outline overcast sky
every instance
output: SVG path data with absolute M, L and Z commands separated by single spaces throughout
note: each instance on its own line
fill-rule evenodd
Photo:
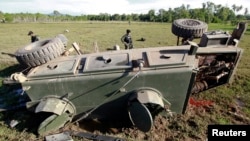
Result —
M 171 7 L 172 8 L 180 7 L 183 4 L 187 5 L 188 3 L 190 6 L 190 8 L 201 8 L 203 3 L 210 1 L 216 4 L 220 4 L 224 6 L 227 6 L 231 8 L 234 3 L 238 6 L 242 5 L 244 9 L 240 12 L 243 13 L 246 7 L 250 12 L 250 0 L 0 0 L 0 11 L 7 13 L 21 13 L 19 12 L 27 13 L 25 12 L 32 13 L 40 13 L 47 14 L 52 13 L 55 9 L 61 13 L 66 14 L 76 15 L 87 14 L 98 14 L 102 13 L 115 14 L 125 14 L 138 13 L 136 14 L 146 13 L 153 8 L 157 13 L 159 9 L 163 9 L 167 10 Z

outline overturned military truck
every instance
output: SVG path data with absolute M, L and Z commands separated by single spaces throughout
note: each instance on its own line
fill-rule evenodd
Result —
M 181 19 L 173 22 L 172 28 L 172 32 L 179 37 L 188 38 L 201 38 L 199 44 L 188 40 L 188 44 L 174 46 L 143 48 L 137 48 L 130 50 L 117 50 L 97 53 L 85 54 L 81 54 L 78 49 L 74 47 L 78 54 L 76 55 L 66 55 L 67 38 L 63 35 L 59 35 L 52 39 L 43 40 L 36 42 L 17 50 L 16 57 L 20 64 L 27 66 L 27 70 L 15 73 L 3 81 L 4 84 L 9 85 L 21 84 L 23 92 L 30 98 L 26 103 L 26 108 L 36 113 L 50 113 L 40 124 L 37 130 L 39 134 L 43 134 L 57 130 L 68 123 L 88 119 L 96 119 L 101 121 L 106 119 L 113 120 L 119 120 L 127 119 L 135 126 L 139 129 L 145 132 L 149 131 L 153 125 L 154 116 L 163 113 L 185 113 L 189 98 L 191 94 L 197 93 L 228 83 L 232 78 L 236 70 L 242 54 L 243 50 L 237 46 L 246 28 L 246 23 L 239 23 L 240 27 L 236 28 L 232 34 L 222 31 L 213 31 L 207 32 L 207 25 L 201 21 L 190 19 Z

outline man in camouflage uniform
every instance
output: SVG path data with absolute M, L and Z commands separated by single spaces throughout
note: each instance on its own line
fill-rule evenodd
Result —
M 126 34 L 121 37 L 121 40 L 124 45 L 125 45 L 125 49 L 132 49 L 133 48 L 133 44 L 131 34 L 131 30 L 127 29 L 126 32 Z

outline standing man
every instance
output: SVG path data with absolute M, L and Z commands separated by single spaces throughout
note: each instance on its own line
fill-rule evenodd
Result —
M 34 31 L 29 31 L 28 34 L 28 36 L 31 36 L 31 41 L 32 43 L 36 41 L 39 41 L 39 37 L 32 32 Z
M 126 34 L 121 37 L 121 40 L 124 45 L 125 45 L 125 49 L 132 49 L 133 47 L 132 39 L 131 34 L 131 30 L 127 29 L 126 32 Z

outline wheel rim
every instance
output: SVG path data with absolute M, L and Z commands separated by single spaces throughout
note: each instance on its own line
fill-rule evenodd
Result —
M 150 112 L 146 106 L 138 102 L 132 102 L 128 109 L 129 109 L 129 117 L 131 121 L 133 124 L 134 125 L 140 130 L 144 132 L 147 132 L 152 128 L 153 124 L 153 120 L 152 116 Z

